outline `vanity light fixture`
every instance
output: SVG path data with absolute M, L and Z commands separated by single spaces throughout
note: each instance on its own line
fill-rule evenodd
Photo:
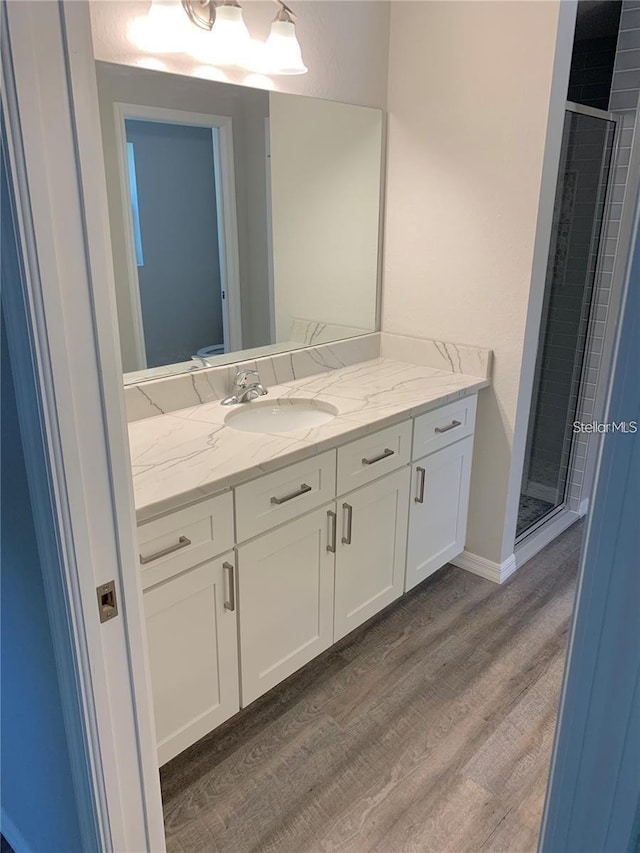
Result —
M 242 9 L 236 0 L 224 0 L 217 6 L 212 3 L 202 4 L 193 3 L 192 0 L 182 0 L 184 8 L 190 20 L 202 29 L 209 29 L 211 33 L 200 38 L 192 47 L 190 51 L 198 60 L 218 66 L 237 66 L 245 68 L 251 64 L 252 40 L 243 18 Z M 196 11 L 199 6 L 206 9 L 208 15 L 205 19 Z
M 272 23 L 270 33 L 265 43 L 252 39 L 243 19 L 242 10 L 238 0 L 222 0 L 218 4 L 213 0 L 151 0 L 151 6 L 147 15 L 136 18 L 128 28 L 128 39 L 148 53 L 189 53 L 201 61 L 216 66 L 237 66 L 247 70 L 272 75 L 297 75 L 307 73 L 295 29 L 296 14 L 281 0 L 275 0 L 279 7 L 276 17 Z M 196 27 L 197 31 L 189 27 L 188 20 Z
M 151 0 L 151 4 L 148 14 L 134 18 L 128 28 L 127 34 L 130 41 L 142 50 L 151 53 L 180 53 L 187 49 L 192 32 L 183 11 L 183 4 L 178 0 Z
M 271 74 L 296 75 L 307 73 L 308 69 L 304 64 L 300 47 L 295 30 L 295 22 L 296 16 L 288 6 L 281 0 L 277 0 L 280 8 L 271 26 L 270 34 L 263 48 L 263 73 Z

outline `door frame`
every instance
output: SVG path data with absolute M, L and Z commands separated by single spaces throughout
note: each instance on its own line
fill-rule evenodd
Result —
M 12 2 L 0 6 L 2 113 L 7 124 L 4 140 L 20 255 L 20 275 L 7 282 L 2 294 L 30 496 L 32 504 L 83 844 L 83 850 L 164 852 L 165 842 L 135 534 L 135 518 L 118 335 L 105 177 L 88 2 L 53 1 L 46 3 Z M 96 588 L 114 580 L 120 615 L 101 624 Z
M 571 440 L 566 478 L 562 500 L 545 515 L 521 533 L 515 536 L 514 551 L 518 567 L 522 565 L 577 520 L 585 515 L 588 509 L 588 499 L 582 501 L 578 508 L 570 508 L 567 497 L 575 470 L 575 434 Z M 602 220 L 599 229 L 597 259 L 587 320 L 587 340 L 579 370 L 576 415 L 578 414 L 584 382 L 585 364 L 588 357 L 588 342 L 594 316 L 594 304 L 604 252 L 603 246 L 607 236 L 606 231 L 614 187 L 613 175 L 616 169 L 620 136 L 620 116 L 614 113 L 567 101 L 565 107 L 565 121 L 568 114 L 583 115 L 611 123 L 613 127 L 612 147 L 609 165 L 609 179 L 604 191 Z M 543 347 L 539 336 L 529 413 L 529 426 L 534 413 L 534 408 L 539 387 L 538 363 Z M 546 323 L 550 288 L 545 287 L 539 332 Z M 531 452 L 530 440 L 528 435 L 522 471 L 527 471 Z M 590 239 L 591 247 L 596 236 L 594 222 Z M 603 172 L 606 149 L 603 149 L 600 178 Z M 591 452 L 597 454 L 597 447 L 592 445 Z M 552 234 L 552 243 L 557 235 Z M 602 372 L 599 380 L 602 385 Z M 563 142 L 566 135 L 563 130 Z
M 22 438 L 40 451 L 45 465 L 38 466 L 35 453 L 26 455 L 39 547 L 47 546 L 46 519 L 61 545 L 59 565 L 51 559 L 44 572 L 61 587 L 61 600 L 49 603 L 54 636 L 71 640 L 74 654 L 66 656 L 56 647 L 57 664 L 77 679 L 87 730 L 68 729 L 70 745 L 89 761 L 92 807 L 99 823 L 99 850 L 163 851 L 165 846 L 148 680 L 146 676 L 140 589 L 136 566 L 135 520 L 125 416 L 102 151 L 88 2 L 53 0 L 47 3 L 12 2 L 0 5 L 2 56 L 2 108 L 9 121 L 6 138 L 18 213 L 25 276 L 20 286 L 3 291 L 15 369 Z M 591 640 L 589 651 L 602 644 L 602 634 L 589 629 L 581 633 L 574 628 L 563 710 L 542 849 L 562 849 L 549 842 L 553 828 L 554 786 L 568 777 L 607 729 L 573 725 L 575 751 L 563 751 L 563 730 L 570 730 L 569 700 L 582 699 L 572 683 L 571 668 L 581 649 L 578 639 Z M 582 567 L 581 592 L 573 622 L 612 627 L 619 622 L 605 590 L 588 589 L 588 574 L 613 583 L 619 574 L 592 560 Z M 100 626 L 94 587 L 110 577 L 116 577 L 122 610 L 120 617 Z M 607 533 L 615 539 L 618 521 L 613 503 L 607 525 L 591 523 L 589 548 Z M 572 805 L 570 817 L 579 819 L 574 786 L 562 786 Z M 590 691 L 576 706 L 581 718 L 590 708 Z M 594 495 L 606 505 L 602 479 Z M 620 702 L 606 702 L 609 711 L 623 710 Z M 632 338 L 625 327 L 622 340 L 629 346 Z M 64 695 L 65 717 L 72 697 Z M 607 769 L 614 763 L 607 749 Z M 595 671 L 593 658 L 585 664 Z M 638 378 L 631 369 L 626 378 Z
M 266 218 L 267 240 L 267 276 L 270 340 L 276 341 L 275 294 L 273 248 L 273 218 L 272 195 L 271 162 L 271 148 L 270 119 L 267 115 L 264 120 L 265 136 L 265 173 L 266 195 Z
M 640 834 L 640 815 L 638 811 L 640 739 L 637 723 L 640 706 L 640 657 L 638 653 L 637 599 L 640 588 L 637 571 L 638 532 L 637 523 L 640 464 L 638 435 L 607 433 L 600 442 L 594 492 L 581 560 L 550 773 L 538 849 L 539 853 L 581 850 L 636 850 Z M 630 250 L 625 263 L 625 276 L 605 418 L 614 422 L 640 418 L 640 387 L 638 383 L 638 355 L 640 351 L 640 194 L 637 187 L 640 170 L 640 145 L 636 144 L 629 170 L 634 176 L 622 220 L 632 229 Z
M 113 102 L 120 188 L 123 218 L 125 223 L 125 242 L 136 354 L 140 370 L 147 368 L 139 280 L 134 235 L 134 226 L 130 200 L 126 130 L 125 119 L 210 128 L 212 132 L 219 258 L 221 277 L 221 297 L 225 353 L 242 349 L 241 300 L 233 138 L 232 117 L 120 102 Z

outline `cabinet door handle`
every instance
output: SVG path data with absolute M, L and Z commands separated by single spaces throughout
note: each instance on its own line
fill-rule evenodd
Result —
M 228 562 L 223 562 L 223 567 L 225 574 L 226 587 L 228 590 L 228 597 L 225 595 L 224 606 L 224 610 L 235 611 L 235 589 L 234 566 Z
M 413 499 L 417 503 L 424 503 L 424 496 L 425 486 L 426 472 L 424 468 L 419 466 L 415 468 L 419 477 L 419 482 L 418 495 Z
M 344 513 L 346 510 L 346 533 L 343 535 L 341 540 L 343 544 L 348 545 L 352 544 L 352 529 L 353 507 L 347 503 L 343 503 L 343 523 L 344 521 Z
M 331 553 L 336 553 L 337 525 L 337 516 L 336 512 L 329 510 L 327 514 L 330 524 L 329 540 L 326 547 L 326 550 Z
M 447 432 L 452 429 L 461 426 L 461 422 L 457 420 L 453 420 L 451 423 L 444 427 L 434 427 L 434 431 L 439 434 Z
M 156 560 L 169 555 L 179 550 L 192 544 L 191 540 L 185 536 L 180 536 L 178 542 L 163 549 L 151 555 L 147 556 L 139 555 L 139 560 L 142 565 L 145 565 Z
M 383 460 L 393 455 L 394 455 L 395 451 L 386 447 L 381 454 L 376 457 L 370 458 L 362 458 L 361 462 L 364 465 L 371 465 Z
M 298 490 L 288 495 L 281 498 L 274 496 L 271 497 L 270 502 L 271 504 L 280 505 L 311 491 L 312 491 L 312 487 L 308 484 L 302 483 Z

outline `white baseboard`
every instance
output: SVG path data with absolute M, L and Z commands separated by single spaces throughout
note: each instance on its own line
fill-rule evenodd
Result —
M 17 828 L 11 819 L 7 815 L 3 807 L 0 811 L 0 831 L 6 840 L 16 853 L 32 853 L 31 849 L 25 840 L 22 834 Z
M 515 552 L 516 567 L 519 568 L 573 524 L 580 519 L 584 503 L 588 506 L 588 500 L 581 502 L 580 512 L 566 509 L 561 511 L 551 518 L 534 532 L 516 545 Z
M 471 573 L 478 575 L 495 583 L 500 584 L 504 583 L 507 579 L 517 569 L 515 554 L 510 555 L 506 560 L 501 563 L 494 562 L 465 550 L 460 555 L 449 561 L 453 564 Z
M 579 511 L 563 510 L 551 518 L 536 531 L 515 546 L 515 553 L 511 555 L 501 563 L 494 562 L 465 550 L 461 554 L 449 561 L 451 564 L 498 584 L 502 584 L 518 569 L 578 520 L 587 514 L 590 500 L 586 498 L 580 502 Z

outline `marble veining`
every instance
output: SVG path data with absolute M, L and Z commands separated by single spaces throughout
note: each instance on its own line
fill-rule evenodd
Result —
M 293 318 L 290 337 L 294 341 L 299 341 L 307 345 L 315 345 L 344 339 L 356 336 L 369 334 L 371 330 L 360 328 L 326 323 L 298 318 Z
M 487 378 L 491 377 L 492 361 L 492 350 L 478 347 L 428 339 L 424 339 L 383 332 L 381 336 L 381 357 L 447 370 L 452 372 Z
M 132 423 L 129 427 L 135 501 L 138 522 L 147 520 L 278 468 L 355 439 L 368 433 L 474 393 L 490 384 L 487 379 L 416 364 L 378 358 L 272 384 L 264 373 L 270 399 L 277 405 L 293 399 L 316 399 L 335 408 L 337 415 L 329 423 L 282 434 L 240 432 L 224 424 L 230 408 L 221 406 L 219 400 L 210 400 Z
M 124 390 L 128 422 L 132 422 L 222 399 L 228 395 L 237 369 L 258 369 L 264 384 L 269 387 L 340 369 L 379 357 L 482 378 L 490 378 L 492 365 L 492 351 L 487 349 L 388 333 L 372 333 L 330 343 L 318 343 L 322 332 L 318 323 L 314 330 L 307 321 L 300 321 L 306 323 L 310 346 L 226 365 L 205 369 L 191 370 L 178 374 L 127 385 Z
M 378 357 L 380 353 L 380 336 L 378 332 L 347 340 L 293 350 L 268 356 L 205 369 L 199 369 L 128 385 L 124 389 L 128 423 L 222 399 L 228 395 L 237 369 L 258 369 L 263 383 L 269 387 L 331 370 L 339 369 L 347 365 Z

